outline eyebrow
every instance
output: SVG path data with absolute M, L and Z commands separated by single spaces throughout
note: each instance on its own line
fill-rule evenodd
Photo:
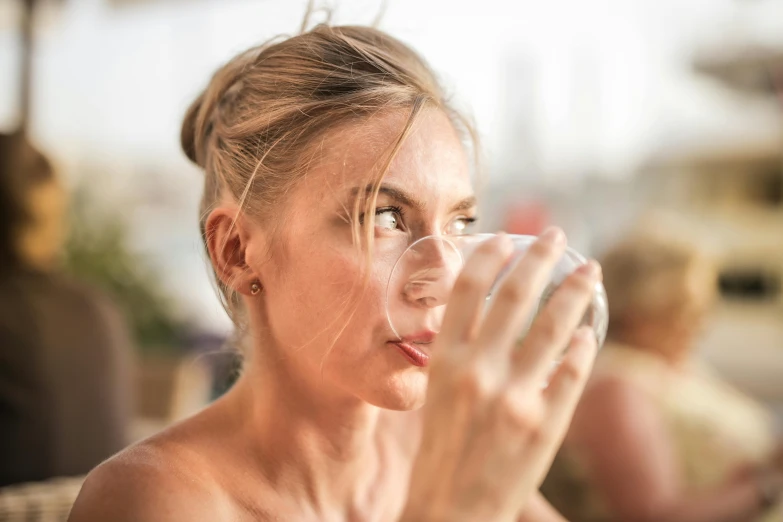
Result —
M 426 207 L 424 202 L 396 187 L 386 184 L 382 184 L 379 188 L 378 192 L 404 205 L 415 209 L 422 212 Z M 468 210 L 474 208 L 477 203 L 476 197 L 472 195 L 459 201 L 451 207 L 450 212 L 454 212 Z M 369 185 L 365 187 L 365 195 L 370 195 L 373 190 L 373 186 Z M 360 188 L 354 188 L 351 195 L 355 196 L 360 192 Z

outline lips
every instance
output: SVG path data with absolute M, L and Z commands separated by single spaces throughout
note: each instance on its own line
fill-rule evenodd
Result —
M 391 341 L 390 344 L 394 345 L 406 359 L 414 365 L 420 367 L 424 367 L 428 365 L 430 357 L 426 346 L 433 342 L 436 335 L 433 331 L 425 330 L 412 335 L 404 336 L 401 340 L 395 341 Z
M 428 365 L 430 356 L 420 349 L 420 345 L 403 342 L 391 342 L 409 362 L 418 367 L 424 367 Z
M 423 330 L 414 334 L 403 336 L 402 341 L 406 343 L 423 344 L 429 344 L 433 342 L 437 334 L 430 330 Z

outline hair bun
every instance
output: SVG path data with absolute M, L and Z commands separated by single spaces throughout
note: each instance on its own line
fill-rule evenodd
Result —
M 202 107 L 205 93 L 201 93 L 189 107 L 186 112 L 181 129 L 180 136 L 180 140 L 182 149 L 190 161 L 202 168 L 204 167 L 203 162 L 200 158 L 200 153 L 203 148 L 203 137 L 201 129 L 197 129 L 199 121 L 199 116 L 202 111 Z

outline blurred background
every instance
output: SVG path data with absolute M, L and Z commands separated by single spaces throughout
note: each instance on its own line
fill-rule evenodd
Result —
M 783 410 L 783 0 L 558 0 L 549 2 L 489 0 L 387 0 L 335 0 L 333 23 L 370 24 L 380 15 L 380 27 L 413 46 L 430 61 L 460 105 L 474 116 L 483 139 L 486 170 L 481 228 L 533 234 L 552 222 L 564 227 L 573 246 L 587 255 L 598 255 L 642 218 L 710 252 L 718 263 L 717 304 L 696 346 L 723 378 L 778 413 Z M 130 409 L 116 446 L 144 437 L 202 407 L 226 388 L 237 362 L 224 348 L 233 331 L 213 289 L 196 222 L 202 176 L 181 154 L 178 138 L 183 112 L 219 65 L 245 48 L 279 34 L 296 34 L 306 7 L 305 0 L 0 0 L 0 132 L 20 132 L 46 157 L 68 201 L 62 247 L 47 269 L 92 292 L 115 311 L 124 333 L 102 340 L 117 354 L 105 364 L 122 366 L 127 386 L 118 399 Z M 72 379 L 89 378 L 73 362 Z M 5 336 L 0 350 L 14 351 Z

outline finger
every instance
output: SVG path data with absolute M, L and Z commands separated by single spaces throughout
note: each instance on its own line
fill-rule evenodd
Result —
M 570 344 L 568 353 L 556 371 L 548 388 L 544 390 L 543 405 L 543 421 L 540 427 L 539 437 L 531 442 L 531 448 L 539 453 L 540 460 L 537 467 L 543 470 L 549 469 L 568 432 L 574 414 L 587 382 L 594 361 L 597 345 L 594 336 L 590 330 L 585 328 L 578 331 Z M 546 470 L 539 479 L 543 480 Z M 527 384 L 520 384 L 522 388 Z
M 491 307 L 481 328 L 480 342 L 504 357 L 508 355 L 520 335 L 542 292 L 549 281 L 555 264 L 563 254 L 566 243 L 565 235 L 559 228 L 550 228 L 529 248 L 502 282 L 495 293 Z
M 546 412 L 543 430 L 554 437 L 558 445 L 562 442 L 592 369 L 597 349 L 597 341 L 591 327 L 581 327 L 574 333 L 565 356 L 553 374 L 547 387 L 544 391 L 544 397 Z
M 533 382 L 542 382 L 551 367 L 552 362 L 562 353 L 579 325 L 592 299 L 596 285 L 600 278 L 600 265 L 591 261 L 581 266 L 558 287 L 544 307 L 534 320 L 520 348 L 514 353 L 512 372 L 524 379 L 529 379 Z
M 525 405 L 526 414 L 520 415 L 523 426 L 528 425 L 531 429 L 526 443 L 533 459 L 530 463 L 533 468 L 542 470 L 544 474 L 550 467 L 557 450 L 563 441 L 591 370 L 597 348 L 594 336 L 590 328 L 579 328 L 569 344 L 568 352 L 554 373 L 548 387 L 542 391 L 540 382 L 532 387 L 527 379 L 519 378 L 509 381 L 506 391 L 507 396 L 516 398 L 516 403 Z
M 513 244 L 505 234 L 500 235 L 482 243 L 468 259 L 456 281 L 448 304 L 445 312 L 440 336 L 445 336 L 445 343 L 458 343 L 473 338 L 484 308 L 486 297 L 490 291 L 493 283 L 508 260 L 513 250 Z

